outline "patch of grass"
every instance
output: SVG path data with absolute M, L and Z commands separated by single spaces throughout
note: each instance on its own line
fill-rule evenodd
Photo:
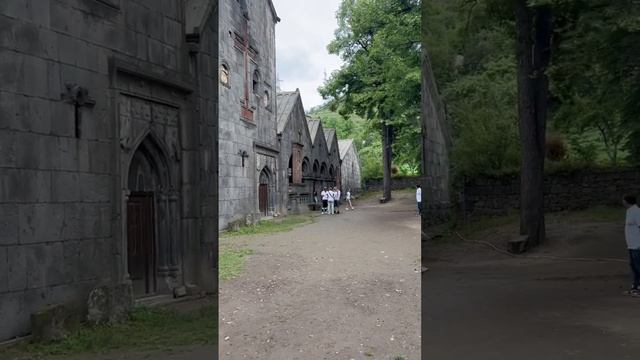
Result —
M 502 228 L 508 226 L 516 226 L 519 222 L 519 213 L 510 213 L 503 216 L 487 216 L 472 218 L 465 223 L 460 221 L 452 220 L 447 224 L 446 229 L 442 231 L 442 236 L 434 238 L 434 243 L 448 243 L 459 242 L 460 240 L 455 233 L 459 233 L 463 237 L 468 238 L 475 237 L 479 234 L 492 231 L 494 229 Z
M 237 236 L 268 234 L 290 231 L 299 226 L 305 225 L 313 222 L 313 217 L 310 215 L 295 215 L 270 220 L 260 221 L 257 225 L 246 226 L 234 231 L 229 231 L 221 234 L 222 238 Z
M 85 325 L 74 331 L 62 341 L 46 343 L 36 343 L 28 342 L 20 344 L 9 350 L 15 359 L 22 359 L 27 360 L 41 358 L 45 356 L 64 356 L 91 353 L 105 353 L 117 350 L 133 350 L 137 351 L 154 350 L 169 350 L 174 347 L 200 344 L 204 345 L 213 344 L 217 341 L 217 311 L 212 305 L 195 311 L 184 313 L 166 308 L 137 307 L 133 310 L 129 321 L 117 324 L 92 326 Z
M 246 256 L 250 255 L 254 252 L 250 249 L 241 249 L 221 248 L 219 254 L 219 279 L 224 280 L 228 280 L 238 276 L 243 271 L 246 258 Z
M 394 360 L 404 360 L 406 359 L 402 356 L 397 356 L 392 359 Z

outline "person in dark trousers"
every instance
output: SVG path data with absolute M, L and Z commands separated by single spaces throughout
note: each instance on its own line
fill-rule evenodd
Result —
M 423 208 L 422 201 L 422 192 L 421 187 L 422 186 L 418 185 L 416 187 L 416 196 L 417 208 L 418 210 L 417 215 L 420 216 L 422 215 Z
M 623 199 L 623 204 L 627 210 L 626 211 L 625 237 L 630 259 L 630 263 L 633 279 L 633 283 L 631 289 L 627 293 L 634 296 L 640 297 L 640 209 L 637 205 L 637 198 L 633 195 L 625 195 Z
M 325 186 L 321 192 L 322 208 L 322 214 L 327 214 L 328 212 L 328 192 Z

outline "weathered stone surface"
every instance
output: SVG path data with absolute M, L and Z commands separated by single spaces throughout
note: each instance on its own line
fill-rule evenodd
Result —
M 174 269 L 167 274 L 157 274 L 158 290 L 171 295 L 172 287 L 207 280 L 216 286 L 210 253 L 201 254 L 203 238 L 217 236 L 217 166 L 218 88 L 208 85 L 211 90 L 203 93 L 197 84 L 217 84 L 217 63 L 205 73 L 199 68 L 191 68 L 191 63 L 202 63 L 200 57 L 214 63 L 218 61 L 218 18 L 216 6 L 206 6 L 210 10 L 188 15 L 191 26 L 186 29 L 188 1 L 115 0 L 111 6 L 103 1 L 49 0 L 0 0 L 0 188 L 0 319 L 0 341 L 30 332 L 30 315 L 47 304 L 66 304 L 72 299 L 86 305 L 89 288 L 103 283 L 111 287 L 127 279 L 126 196 L 133 191 L 154 192 L 154 212 L 158 228 L 155 251 L 162 266 Z M 152 159 L 142 168 L 146 182 L 140 186 L 128 177 L 133 155 L 137 151 Z M 186 33 L 198 32 L 203 45 L 200 53 L 188 54 Z M 123 115 L 118 107 L 119 98 L 136 99 L 137 108 Z M 122 147 L 120 135 L 130 129 L 122 126 L 128 116 L 131 120 L 131 148 Z M 90 100 L 73 94 L 62 95 L 69 85 L 87 89 Z M 119 318 L 130 305 L 112 300 L 113 318 Z M 115 288 L 112 292 L 118 299 L 131 299 L 131 289 Z M 187 204 L 182 214 L 179 204 Z M 181 166 L 186 156 L 188 166 Z M 182 249 L 192 249 L 182 256 Z
M 95 288 L 91 291 L 87 302 L 88 306 L 88 311 L 87 320 L 92 324 L 115 323 L 128 320 L 133 304 L 133 296 L 131 284 L 119 284 L 114 286 L 103 286 Z
M 609 171 L 578 171 L 554 173 L 546 176 L 545 181 L 545 211 L 552 212 L 582 209 L 592 206 L 601 205 L 616 206 L 620 204 L 622 196 L 627 193 L 640 194 L 640 183 L 636 180 L 640 173 L 640 169 L 629 168 Z M 503 214 L 511 210 L 519 209 L 519 178 L 511 176 L 491 177 L 473 179 L 466 183 L 464 189 L 464 205 L 463 210 L 466 215 L 495 214 Z
M 443 105 L 437 87 L 426 48 L 423 48 L 422 65 L 422 117 L 423 121 L 422 134 L 423 173 L 427 176 L 422 184 L 423 189 L 423 199 L 425 199 L 425 210 L 422 217 L 423 239 L 426 235 L 425 231 L 431 224 L 445 221 L 448 217 L 450 205 L 449 153 L 450 141 L 449 129 Z
M 61 235 L 64 224 L 64 206 L 60 204 L 49 204 L 32 204 L 19 206 L 20 230 L 20 243 L 23 244 L 53 242 L 61 240 Z
M 57 341 L 63 339 L 72 329 L 80 324 L 81 320 L 77 310 L 65 305 L 50 305 L 32 314 L 31 317 L 32 339 L 37 342 Z

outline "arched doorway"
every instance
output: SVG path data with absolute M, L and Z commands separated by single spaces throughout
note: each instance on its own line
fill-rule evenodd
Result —
M 134 294 L 137 297 L 154 294 L 158 289 L 158 269 L 166 267 L 167 263 L 167 255 L 172 249 L 168 249 L 166 239 L 172 228 L 166 229 L 170 224 L 168 204 L 165 200 L 170 183 L 169 178 L 169 172 L 165 157 L 156 142 L 149 135 L 139 146 L 135 152 L 130 163 L 127 182 L 129 193 L 127 204 L 127 236 L 128 274 L 132 282 Z
M 270 172 L 266 166 L 261 172 L 259 178 L 259 210 L 262 216 L 268 216 L 269 206 L 269 192 L 270 176 Z

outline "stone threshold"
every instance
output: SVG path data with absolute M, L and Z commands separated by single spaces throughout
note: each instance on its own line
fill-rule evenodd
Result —
M 156 307 L 175 304 L 183 302 L 191 301 L 200 299 L 203 297 L 198 295 L 185 296 L 176 298 L 172 295 L 168 294 L 162 294 L 164 295 L 159 295 L 141 298 L 135 299 L 133 304 L 136 306 L 141 306 Z
M 9 348 L 31 339 L 33 337 L 30 335 L 26 335 L 28 336 L 19 337 L 0 342 L 0 350 Z

